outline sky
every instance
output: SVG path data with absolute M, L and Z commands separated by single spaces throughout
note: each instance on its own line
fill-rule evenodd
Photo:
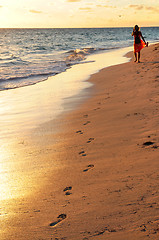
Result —
M 159 26 L 159 0 L 90 0 L 0 0 L 0 28 L 59 28 L 98 27 L 131 27 L 137 24 L 140 26 Z

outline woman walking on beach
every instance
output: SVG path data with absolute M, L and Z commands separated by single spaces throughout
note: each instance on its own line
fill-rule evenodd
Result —
M 141 49 L 145 47 L 146 45 L 147 47 L 147 45 L 143 36 L 142 35 L 141 31 L 138 30 L 140 30 L 138 26 L 139 25 L 135 25 L 133 29 L 132 36 L 134 36 L 134 50 L 135 62 L 138 61 L 136 62 L 140 63 L 140 53 Z

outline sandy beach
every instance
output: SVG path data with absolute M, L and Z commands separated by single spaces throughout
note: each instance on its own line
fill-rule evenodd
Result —
M 27 139 L 27 146 L 21 141 L 18 159 L 25 154 L 25 159 L 32 157 L 36 167 L 38 162 L 46 162 L 45 174 L 41 163 L 38 179 L 41 189 L 28 197 L 22 197 L 17 203 L 16 199 L 4 202 L 1 214 L 1 240 L 8 240 L 14 239 L 19 240 L 78 240 L 97 239 L 122 240 L 159 239 L 159 166 L 158 162 L 159 152 L 159 63 L 158 55 L 159 51 L 159 43 L 143 49 L 141 53 L 141 64 L 134 63 L 132 52 L 127 55 L 133 58 L 130 62 L 106 68 L 91 76 L 89 80 L 93 85 L 89 91 L 90 98 L 86 100 L 75 110 L 63 115 L 56 120 L 41 125 L 39 129 L 35 129 L 33 136 Z M 50 130 L 53 124 L 57 124 L 61 131 L 53 134 Z M 49 162 L 54 159 L 53 173 Z

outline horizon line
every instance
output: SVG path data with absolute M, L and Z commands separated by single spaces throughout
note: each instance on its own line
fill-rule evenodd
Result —
M 126 26 L 120 26 L 122 27 L 116 26 L 116 27 L 114 26 L 112 27 L 0 27 L 0 29 L 93 29 L 104 28 L 102 29 L 107 28 L 131 28 L 134 26 L 128 26 L 130 27 Z M 149 28 L 152 27 L 159 27 L 159 26 L 155 26 L 155 25 L 153 26 L 140 26 L 140 28 L 143 27 L 141 28 L 145 27 L 143 28 L 147 27 Z

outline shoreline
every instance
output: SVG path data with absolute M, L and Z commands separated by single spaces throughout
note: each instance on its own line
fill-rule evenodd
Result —
M 104 66 L 114 64 L 114 54 L 116 57 L 116 63 L 128 61 L 123 55 L 127 49 L 121 49 L 89 56 L 84 64 L 75 65 L 67 71 L 57 75 L 43 82 L 23 88 L 18 88 L 0 92 L 1 106 L 0 116 L 2 121 L 0 129 L 1 137 L 0 142 L 2 147 L 0 152 L 1 156 L 0 166 L 1 170 L 1 193 L 0 200 L 19 198 L 32 194 L 39 186 L 38 179 L 42 173 L 49 164 L 50 159 L 45 163 L 42 158 L 39 160 L 32 161 L 32 156 L 34 157 L 36 150 L 38 154 L 41 150 L 38 149 L 42 147 L 44 153 L 47 144 L 55 145 L 62 124 L 59 124 L 58 119 L 64 117 L 67 112 L 70 112 L 77 107 L 88 98 L 90 97 L 90 91 L 91 83 L 87 81 L 92 72 L 98 72 L 98 70 Z M 53 165 L 58 165 L 57 161 L 54 160 Z M 104 56 L 107 61 L 109 57 L 109 61 L 103 62 Z M 32 184 L 34 188 L 30 190 L 30 185 Z M 54 140 L 48 138 L 52 135 Z M 50 148 L 53 152 L 53 146 L 50 146 Z
M 47 173 L 52 174 L 48 164 L 48 172 L 40 177 L 40 182 L 45 181 L 44 188 L 32 199 L 21 199 L 21 206 L 15 207 L 15 212 L 10 219 L 15 220 L 16 214 L 16 221 L 11 221 L 5 216 L 3 225 L 6 230 L 11 230 L 1 239 L 22 239 L 69 239 L 73 240 L 82 239 L 125 239 L 125 235 L 129 239 L 155 239 L 159 234 L 157 229 L 158 221 L 158 201 L 159 197 L 157 189 L 158 185 L 158 168 L 157 159 L 159 139 L 157 106 L 158 102 L 158 77 L 157 72 L 158 68 L 157 55 L 159 49 L 158 44 L 142 50 L 141 59 L 141 65 L 130 62 L 106 68 L 97 73 L 92 75 L 89 81 L 94 84 L 92 88 L 93 95 L 72 112 L 66 113 L 65 120 L 61 118 L 57 120 L 62 127 L 62 131 L 57 134 L 58 140 L 55 148 L 51 150 L 53 134 L 48 135 L 44 132 L 42 148 L 34 150 L 33 159 L 42 159 L 42 161 L 56 159 L 55 170 L 51 178 L 47 179 Z M 147 147 L 142 144 L 149 141 L 154 142 Z M 49 125 L 43 126 L 44 130 L 51 126 L 51 121 Z
M 99 69 L 106 67 L 110 65 L 119 64 L 128 60 L 122 55 L 130 48 L 125 48 L 108 52 L 93 54 L 87 57 L 87 59 L 81 63 L 73 66 L 66 71 L 56 75 L 50 77 L 46 80 L 33 85 L 29 85 L 24 87 L 12 89 L 4 91 L 0 91 L 1 103 L 1 107 L 0 116 L 3 121 L 3 126 L 0 130 L 7 133 L 10 131 L 18 132 L 18 128 L 26 129 L 27 133 L 29 129 L 33 129 L 40 125 L 58 117 L 62 112 L 65 112 L 63 105 L 65 103 L 65 99 L 70 99 L 83 94 L 82 91 L 90 87 L 91 85 L 87 80 L 90 76 L 92 74 L 99 71 Z M 110 58 L 110 62 L 102 63 L 102 60 L 108 56 Z M 116 61 L 114 58 L 114 51 L 117 56 Z M 6 121 L 12 126 L 4 125 Z M 38 108 L 40 103 L 41 109 Z M 7 110 L 7 119 L 6 116 L 6 108 Z M 78 71 L 81 74 L 77 74 Z M 16 126 L 18 123 L 18 127 Z
M 1 106 L 0 116 L 2 121 L 0 129 L 1 137 L 0 142 L 2 147 L 0 152 L 1 156 L 0 166 L 1 170 L 1 191 L 0 200 L 10 199 L 11 201 L 17 198 L 26 197 L 36 190 L 39 186 L 38 179 L 45 170 L 49 164 L 50 159 L 45 163 L 42 158 L 39 160 L 32 161 L 32 156 L 34 156 L 36 151 L 40 152 L 39 148 L 42 148 L 44 154 L 47 143 L 54 145 L 58 140 L 58 133 L 62 125 L 58 121 L 59 118 L 63 118 L 67 112 L 70 112 L 81 104 L 86 99 L 90 97 L 90 90 L 91 84 L 87 80 L 92 73 L 92 72 L 96 72 L 105 65 L 109 64 L 103 62 L 104 56 L 109 56 L 110 60 L 109 65 L 114 63 L 111 51 L 109 52 L 89 56 L 84 64 L 75 65 L 67 71 L 50 78 L 46 81 L 31 86 L 27 86 L 24 88 L 18 88 L 0 92 Z M 121 61 L 125 61 L 123 54 L 124 49 L 116 51 L 117 57 L 116 62 Z M 53 166 L 58 165 L 57 161 L 54 160 Z M 52 135 L 54 140 L 48 138 Z M 31 183 L 34 187 L 30 190 Z M 53 146 L 50 147 L 53 153 Z

